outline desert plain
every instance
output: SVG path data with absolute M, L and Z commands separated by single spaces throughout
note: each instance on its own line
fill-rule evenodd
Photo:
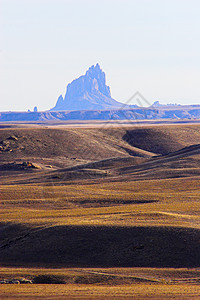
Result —
M 14 299 L 125 299 L 200 299 L 200 293 L 200 176 L 200 124 L 187 122 L 178 123 L 162 122 L 144 122 L 140 124 L 124 122 L 46 122 L 36 123 L 0 123 L 0 153 L 1 157 L 0 168 L 1 189 L 0 224 L 0 264 L 1 298 Z

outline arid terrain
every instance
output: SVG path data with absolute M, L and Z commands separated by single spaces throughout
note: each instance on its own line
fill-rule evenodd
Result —
M 93 121 L 90 125 L 86 122 L 41 123 L 1 123 L 0 128 L 0 165 L 1 195 L 0 218 L 0 266 L 1 298 L 34 299 L 39 298 L 52 299 L 95 299 L 115 298 L 144 299 L 200 299 L 200 125 L 188 123 L 178 124 L 154 124 L 147 122 L 142 124 L 121 122 L 103 122 Z

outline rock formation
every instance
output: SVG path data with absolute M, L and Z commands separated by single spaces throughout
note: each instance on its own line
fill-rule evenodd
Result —
M 116 109 L 122 107 L 122 103 L 118 102 L 111 97 L 110 88 L 106 84 L 105 74 L 97 63 L 96 66 L 91 66 L 86 73 L 86 74 L 81 76 L 70 83 L 67 87 L 66 93 L 64 98 L 60 95 L 54 108 L 50 109 L 54 111 L 75 110 L 95 110 Z

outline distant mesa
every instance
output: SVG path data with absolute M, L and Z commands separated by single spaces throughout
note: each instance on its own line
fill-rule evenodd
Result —
M 162 104 L 158 101 L 156 101 L 150 106 L 153 107 L 163 107 L 170 106 L 174 107 L 181 106 L 180 104 L 172 103 L 166 104 Z
M 92 66 L 86 71 L 85 75 L 80 76 L 79 78 L 74 80 L 69 84 L 67 86 L 66 93 L 64 98 L 60 95 L 55 106 L 50 110 L 54 111 L 58 111 L 73 110 L 71 111 L 80 110 L 100 110 L 113 109 L 117 109 L 121 108 L 123 104 L 115 100 L 111 96 L 110 87 L 106 85 L 106 81 L 105 74 L 101 69 L 97 62 L 96 66 Z

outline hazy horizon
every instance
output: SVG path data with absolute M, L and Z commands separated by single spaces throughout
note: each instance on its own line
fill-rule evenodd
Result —
M 112 98 L 124 104 L 137 90 L 151 103 L 158 100 L 162 104 L 172 103 L 183 104 L 200 104 L 200 91 L 199 87 L 200 69 L 200 44 L 199 40 L 200 28 L 199 12 L 200 8 L 200 2 L 194 0 L 190 1 L 170 0 L 166 2 L 155 0 L 120 0 L 116 1 L 66 0 L 0 0 L 0 63 L 1 67 L 0 88 L 0 96 L 1 100 L 0 111 L 27 111 L 37 105 L 39 111 L 48 110 L 54 106 L 60 94 L 65 95 L 67 84 L 85 73 L 90 66 L 99 63 L 102 69 L 106 74 L 106 83 L 110 86 Z

